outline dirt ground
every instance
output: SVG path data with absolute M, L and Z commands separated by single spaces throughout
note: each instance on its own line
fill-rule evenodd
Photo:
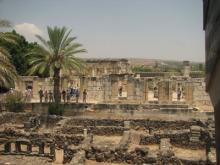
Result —
M 132 151 L 135 150 L 136 146 L 138 149 L 138 147 L 142 148 L 145 147 L 149 148 L 149 152 L 156 153 L 158 153 L 159 149 L 159 145 L 157 144 L 143 145 L 134 144 L 130 144 L 129 147 L 128 151 Z
M 121 140 L 122 136 L 94 136 L 93 139 L 93 144 L 96 144 L 106 142 L 108 144 L 117 145 L 120 141 Z
M 206 151 L 203 149 L 204 150 L 200 149 L 195 150 L 189 149 L 185 149 L 181 148 L 173 147 L 173 151 L 174 151 L 176 157 L 190 160 L 206 160 Z
M 109 163 L 103 162 L 99 162 L 88 160 L 87 159 L 85 165 L 127 165 L 125 164 L 121 164 Z
M 8 156 L 4 155 L 1 155 L 0 158 L 0 165 L 53 165 L 52 163 L 48 162 L 48 159 L 46 158 L 38 157 L 24 156 L 20 156 L 6 155 Z

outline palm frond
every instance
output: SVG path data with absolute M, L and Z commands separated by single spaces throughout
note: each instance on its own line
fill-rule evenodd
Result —
M 52 27 L 47 27 L 49 41 L 47 41 L 42 37 L 38 35 L 36 37 L 41 41 L 41 45 L 37 47 L 30 52 L 26 55 L 28 62 L 31 66 L 30 70 L 28 73 L 30 74 L 43 73 L 47 71 L 49 75 L 53 75 L 55 67 L 56 68 L 58 68 L 63 71 L 74 70 L 80 71 L 81 70 L 85 67 L 84 63 L 79 58 L 74 56 L 80 53 L 86 52 L 86 50 L 82 48 L 82 44 L 77 43 L 75 42 L 76 38 L 77 37 L 70 37 L 71 31 L 72 30 L 69 30 L 65 27 L 59 28 L 55 26 L 56 27 L 50 28 Z

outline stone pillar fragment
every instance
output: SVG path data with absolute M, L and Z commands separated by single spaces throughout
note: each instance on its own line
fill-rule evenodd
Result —
M 4 152 L 6 153 L 10 153 L 11 151 L 11 143 L 10 142 L 6 142 L 4 146 Z
M 151 127 L 149 127 L 149 134 L 152 135 L 153 133 L 153 128 Z
M 32 144 L 27 144 L 27 153 L 31 153 L 32 151 Z
M 124 121 L 124 127 L 128 129 L 130 129 L 130 121 Z
M 144 100 L 145 102 L 148 101 L 148 81 L 146 79 L 144 82 Z
M 68 158 L 68 144 L 66 142 L 63 147 L 63 154 L 64 152 L 63 157 L 63 164 L 65 164 L 67 162 Z
M 15 150 L 17 153 L 21 152 L 21 143 L 18 141 L 16 141 L 15 144 Z
M 192 104 L 193 102 L 193 92 L 194 88 L 193 87 L 193 83 L 191 82 L 187 82 L 185 85 L 184 89 L 185 93 L 184 91 L 185 100 L 188 104 Z
M 167 102 L 165 103 L 170 102 L 172 101 L 172 88 L 171 81 L 167 80 L 162 81 L 158 82 L 158 101 L 161 102 Z
M 40 156 L 42 154 L 44 154 L 44 146 L 45 146 L 44 142 L 41 142 L 39 145 L 39 152 Z
M 54 161 L 55 157 L 55 145 L 56 144 L 52 143 L 50 145 L 50 156 Z
M 85 139 L 87 136 L 87 129 L 83 129 L 83 134 Z

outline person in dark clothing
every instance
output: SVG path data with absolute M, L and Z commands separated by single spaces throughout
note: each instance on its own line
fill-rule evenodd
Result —
M 181 90 L 182 89 L 178 88 L 177 95 L 177 99 L 180 100 L 181 98 Z
M 71 89 L 67 89 L 66 94 L 67 92 L 67 102 L 69 103 L 70 102 L 71 94 Z
M 76 102 L 77 104 L 79 99 L 80 93 L 80 92 L 78 88 L 77 87 L 75 94 L 76 92 Z
M 83 94 L 83 103 L 86 103 L 87 96 L 87 92 L 86 89 L 84 89 Z
M 39 93 L 40 101 L 40 103 L 42 103 L 43 95 L 43 90 L 41 88 L 38 93 Z
M 119 94 L 119 96 L 122 96 L 123 87 L 121 85 L 118 90 Z
M 66 91 L 64 89 L 62 92 L 62 98 L 65 104 L 66 100 Z

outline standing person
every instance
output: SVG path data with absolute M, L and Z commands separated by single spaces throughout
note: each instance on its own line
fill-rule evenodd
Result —
M 27 101 L 30 102 L 31 101 L 32 93 L 31 95 L 31 90 L 29 89 L 27 89 Z
M 74 94 L 74 90 L 73 87 L 70 87 L 70 101 L 71 99 L 72 98 Z
M 49 102 L 53 102 L 53 93 L 50 89 L 49 92 Z
M 76 94 L 76 87 L 73 87 L 73 100 L 75 100 Z
M 119 96 L 122 96 L 123 87 L 121 85 L 118 90 L 119 94 Z
M 80 92 L 78 87 L 76 90 L 76 103 L 78 103 Z
M 26 88 L 24 93 L 25 97 L 25 102 L 29 101 L 28 100 L 28 90 Z
M 83 94 L 83 103 L 86 103 L 87 96 L 87 92 L 86 89 L 84 89 Z
M 48 101 L 48 93 L 46 89 L 44 93 L 45 102 L 47 103 Z
M 182 89 L 178 88 L 177 95 L 177 99 L 180 100 L 181 100 L 181 90 Z
M 65 104 L 66 100 L 66 92 L 63 88 L 62 93 L 62 98 Z
M 66 94 L 67 92 L 67 102 L 69 103 L 70 102 L 71 94 L 71 89 L 69 89 L 71 88 L 67 89 Z
M 33 97 L 33 93 L 31 88 L 28 88 L 28 91 L 29 99 L 28 99 L 31 103 L 31 101 Z
M 41 88 L 38 93 L 39 93 L 40 101 L 40 103 L 42 103 L 43 95 L 43 90 Z

